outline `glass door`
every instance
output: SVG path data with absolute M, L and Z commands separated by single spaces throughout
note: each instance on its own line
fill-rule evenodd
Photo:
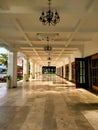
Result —
M 75 75 L 76 81 L 76 88 L 85 88 L 86 87 L 85 84 L 86 86 L 85 77 L 85 62 L 84 58 L 76 58 L 75 61 L 75 70 L 76 72 L 75 73 L 76 77 Z

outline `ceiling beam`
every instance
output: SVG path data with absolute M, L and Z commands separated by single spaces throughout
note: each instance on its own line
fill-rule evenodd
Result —
M 75 38 L 74 37 L 79 30 L 80 28 L 83 24 L 86 18 L 86 17 L 91 9 L 95 4 L 95 1 L 97 0 L 89 0 L 91 1 L 88 7 L 87 11 L 88 12 L 81 16 L 81 17 L 78 21 L 76 25 L 74 30 L 75 30 L 71 35 L 67 43 L 66 45 L 65 43 L 65 47 L 66 47 L 73 41 L 71 40 Z
M 93 11 L 94 5 L 95 5 L 97 0 L 90 0 L 86 8 L 87 12 L 89 13 Z
M 41 59 L 39 55 L 36 50 L 35 50 L 32 44 L 29 40 L 27 36 L 23 30 L 23 28 L 19 20 L 17 18 L 15 24 L 16 22 L 16 25 L 20 31 L 24 36 L 24 37 L 27 41 L 30 46 L 33 47 L 33 48 L 32 48 L 36 55 Z
M 82 29 L 78 30 L 78 33 L 86 33 L 84 32 L 88 33 L 86 32 L 90 33 L 93 33 L 98 32 L 98 29 L 96 28 L 97 29 L 93 28 L 91 29 Z M 59 33 L 70 33 L 74 32 L 74 29 L 72 27 L 71 29 L 69 28 L 70 29 L 65 28 L 64 31 L 60 31 L 59 29 Z M 4 30 L 3 29 L 3 33 L 7 33 L 8 31 L 8 33 L 17 34 L 17 31 L 9 30 Z M 32 30 L 28 31 L 25 31 L 24 29 L 24 33 L 27 34 L 32 34 L 33 35 L 34 34 L 35 36 L 35 32 L 36 33 L 38 32 L 33 30 L 33 33 Z M 94 16 L 97 17 L 97 15 L 95 14 L 90 17 Z M 0 31 L 1 32 L 2 34 L 2 31 Z M 40 39 L 39 41 L 41 42 Z M 45 33 L 45 32 L 44 31 L 44 33 Z M 47 32 L 46 31 L 46 33 L 47 33 Z M 37 40 L 38 42 L 38 39 Z M 32 41 L 32 40 L 31 39 L 31 41 Z M 36 43 L 36 40 L 35 41 Z
M 23 35 L 29 45 L 32 46 L 32 45 L 29 40 L 26 34 L 24 33 L 23 28 L 19 20 L 17 19 L 16 18 L 15 24 L 19 30 Z
M 95 1 L 97 0 L 91 0 L 91 1 L 88 7 L 87 12 L 86 14 L 82 15 L 80 19 L 78 21 L 75 27 L 74 32 L 72 32 L 69 39 L 67 43 L 65 43 L 65 47 L 61 52 L 61 54 L 60 52 L 56 60 L 58 60 L 60 56 L 61 56 L 64 51 L 67 46 L 68 48 L 68 45 L 72 42 L 72 38 L 73 40 L 76 34 L 79 30 L 80 28 L 83 24 L 87 15 L 91 9 L 95 4 Z
M 10 3 L 9 4 L 8 0 L 0 0 L 0 9 L 3 11 L 11 9 L 10 8 L 10 5 L 9 7 Z

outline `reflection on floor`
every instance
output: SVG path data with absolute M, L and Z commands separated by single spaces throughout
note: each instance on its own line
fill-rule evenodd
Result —
M 11 89 L 7 89 L 6 86 L 0 87 L 0 130 L 74 130 L 98 130 L 98 96 L 95 95 L 83 89 L 76 89 L 74 84 L 71 83 L 61 78 L 54 75 L 52 75 L 52 78 L 44 75 L 44 78 L 43 76 L 35 80 L 31 80 L 28 82 L 23 82 L 18 83 L 18 88 Z

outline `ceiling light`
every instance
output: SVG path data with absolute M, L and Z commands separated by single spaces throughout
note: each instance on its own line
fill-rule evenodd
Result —
M 42 11 L 42 13 L 39 19 L 43 24 L 44 25 L 49 24 L 49 26 L 52 25 L 57 25 L 55 24 L 59 23 L 60 19 L 58 12 L 56 10 L 55 12 L 51 11 L 50 5 L 50 1 L 52 0 L 48 0 L 49 2 L 49 7 L 48 11 L 44 12 L 46 11 Z
M 48 66 L 50 66 L 50 63 L 52 62 L 48 62 Z
M 52 46 L 50 46 L 49 41 L 49 37 L 47 37 L 47 44 L 48 45 L 44 46 L 44 51 L 51 51 L 52 50 Z

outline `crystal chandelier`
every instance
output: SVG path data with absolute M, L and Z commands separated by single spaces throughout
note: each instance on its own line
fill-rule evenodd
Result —
M 50 1 L 52 0 L 48 0 L 49 2 L 49 7 L 48 11 L 45 12 L 43 11 L 39 19 L 44 25 L 49 24 L 49 26 L 52 25 L 57 25 L 55 24 L 59 23 L 60 19 L 59 15 L 57 11 L 55 12 L 51 11 L 50 6 Z

